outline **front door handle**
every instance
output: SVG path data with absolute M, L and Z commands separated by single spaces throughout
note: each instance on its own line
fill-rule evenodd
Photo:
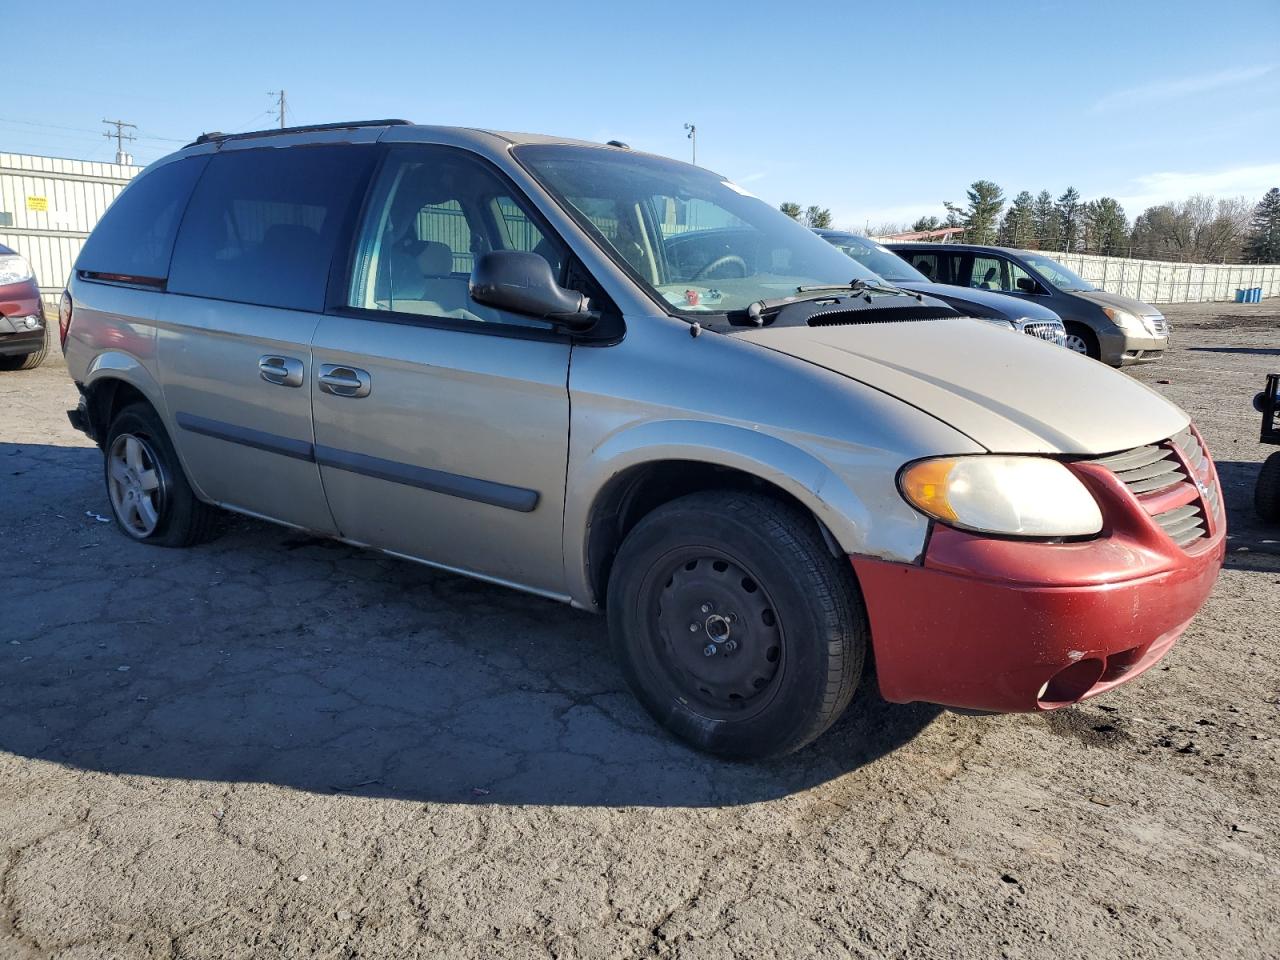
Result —
M 261 378 L 271 383 L 292 387 L 298 387 L 302 385 L 304 373 L 304 366 L 301 360 L 295 358 L 275 355 L 267 355 L 260 358 L 258 362 Z
M 325 364 L 321 366 L 318 381 L 321 390 L 334 396 L 350 398 L 360 398 L 368 396 L 371 390 L 371 377 L 367 371 L 349 366 L 333 364 Z

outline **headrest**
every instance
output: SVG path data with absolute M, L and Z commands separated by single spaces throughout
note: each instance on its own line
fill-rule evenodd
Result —
M 426 241 L 417 256 L 417 263 L 422 273 L 427 276 L 443 277 L 453 273 L 453 253 L 449 246 L 441 242 Z

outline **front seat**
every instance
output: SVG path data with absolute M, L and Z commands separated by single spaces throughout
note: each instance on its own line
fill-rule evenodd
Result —
M 449 245 L 434 241 L 416 241 L 396 249 L 390 264 L 391 295 L 390 302 L 391 309 L 430 315 L 456 316 L 458 311 L 470 311 L 468 280 L 453 275 L 453 253 Z
M 992 266 L 984 274 L 982 282 L 976 286 L 982 289 L 993 290 L 997 289 L 996 277 L 998 272 L 996 267 Z

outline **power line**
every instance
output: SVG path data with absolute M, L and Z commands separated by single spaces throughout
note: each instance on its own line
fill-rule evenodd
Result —
M 120 120 L 105 120 L 100 121 L 109 126 L 115 125 L 115 133 L 109 131 L 102 133 L 107 139 L 115 138 L 117 143 L 116 164 L 132 164 L 132 159 L 125 151 L 123 145 L 125 140 L 133 141 L 137 139 L 135 135 L 123 133 L 124 128 L 137 129 L 136 125 Z
M 282 130 L 286 124 L 285 120 L 287 107 L 286 102 L 286 92 L 283 88 L 279 91 L 269 91 L 268 96 L 278 97 L 278 114 L 279 126 Z

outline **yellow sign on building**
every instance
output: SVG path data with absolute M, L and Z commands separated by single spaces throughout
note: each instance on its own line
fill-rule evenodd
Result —
M 30 195 L 26 197 L 26 206 L 28 211 L 39 212 L 47 212 L 49 206 L 47 197 L 43 196 L 32 196 Z

